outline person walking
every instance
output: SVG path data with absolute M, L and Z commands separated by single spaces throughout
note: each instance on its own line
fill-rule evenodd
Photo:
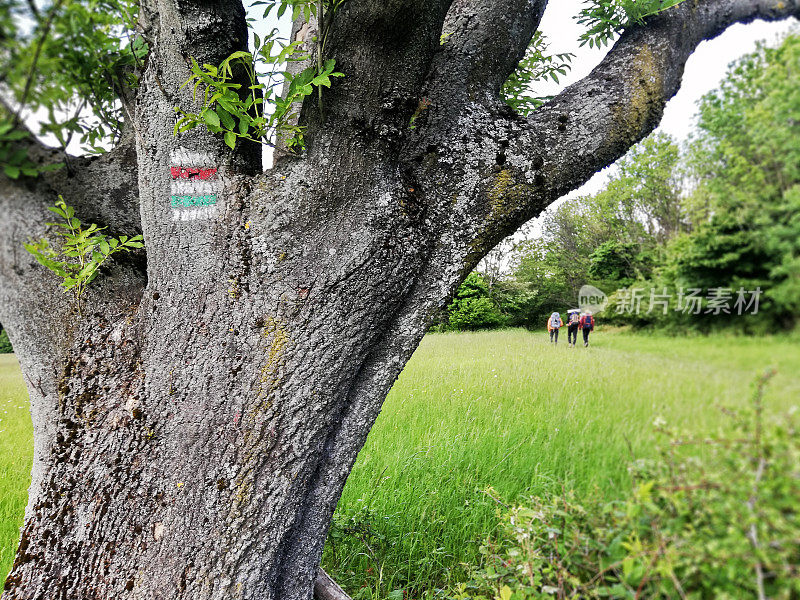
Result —
M 580 311 L 577 309 L 568 310 L 568 314 L 566 322 L 568 330 L 568 343 L 569 347 L 575 347 L 578 336 L 578 331 L 580 324 Z
M 559 330 L 563 323 L 558 312 L 553 312 L 548 320 L 548 331 L 550 335 L 550 341 L 557 344 L 558 340 L 558 336 Z
M 591 312 L 587 311 L 580 319 L 579 324 L 580 324 L 580 328 L 583 332 L 584 346 L 588 348 L 589 342 L 589 334 L 593 331 L 595 322 Z

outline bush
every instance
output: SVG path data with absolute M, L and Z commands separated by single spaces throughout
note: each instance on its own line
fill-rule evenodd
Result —
M 685 438 L 657 423 L 657 430 L 668 439 L 658 461 L 637 461 L 630 467 L 635 484 L 629 498 L 614 503 L 596 500 L 580 504 L 572 491 L 529 500 L 525 505 L 502 508 L 498 533 L 483 544 L 484 563 L 472 569 L 471 580 L 442 595 L 452 600 L 528 600 L 550 598 L 605 598 L 716 599 L 768 598 L 789 600 L 800 597 L 800 516 L 800 436 L 793 415 L 765 423 L 762 413 L 762 390 L 771 373 L 759 380 L 751 408 L 738 413 L 725 411 L 732 424 L 727 434 L 707 439 Z M 495 492 L 487 491 L 500 503 Z
M 476 272 L 471 272 L 458 289 L 453 300 L 446 308 L 446 313 L 442 315 L 441 322 L 433 327 L 432 331 L 458 331 L 488 329 L 492 329 L 504 326 L 506 322 L 506 318 L 500 310 L 497 303 L 490 295 L 488 286 L 483 276 Z
M 9 340 L 7 333 L 4 329 L 0 329 L 0 354 L 13 353 L 13 349 Z
M 505 321 L 503 316 L 492 299 L 487 297 L 479 297 L 477 298 L 465 298 L 457 300 L 454 307 L 450 310 L 448 322 L 451 329 L 460 331 L 467 330 L 490 329 L 502 326 Z

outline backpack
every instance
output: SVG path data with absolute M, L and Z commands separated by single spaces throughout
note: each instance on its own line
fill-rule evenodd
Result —
M 571 313 L 570 312 L 569 320 L 569 325 L 578 324 L 580 320 L 580 316 L 579 313 L 573 313 L 575 312 Z
M 593 327 L 593 317 L 589 315 L 585 315 L 584 325 L 583 329 L 588 329 Z
M 552 328 L 558 328 L 560 327 L 562 323 L 560 318 L 556 316 L 552 316 L 550 320 L 550 324 Z

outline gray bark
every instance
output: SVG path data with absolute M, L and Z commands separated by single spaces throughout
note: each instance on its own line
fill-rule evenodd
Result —
M 320 567 L 314 585 L 314 596 L 315 600 L 352 600 L 350 596 Z
M 131 141 L 104 158 L 77 161 L 72 168 L 36 181 L 0 181 L 0 318 L 20 356 L 31 398 L 36 444 L 32 484 L 20 546 L 4 599 L 228 599 L 307 600 L 311 594 L 328 525 L 348 474 L 392 384 L 422 337 L 429 319 L 444 304 L 473 266 L 504 236 L 623 153 L 657 124 L 666 101 L 678 88 L 684 63 L 696 45 L 735 22 L 799 15 L 800 2 L 690 1 L 625 34 L 599 68 L 526 120 L 502 105 L 497 93 L 535 31 L 546 3 L 532 0 L 464 1 L 430 0 L 350 1 L 336 17 L 330 48 L 346 78 L 325 94 L 325 122 L 311 100 L 299 116 L 308 127 L 306 153 L 281 158 L 270 172 L 260 174 L 258 150 L 248 146 L 231 153 L 217 137 L 195 131 L 173 138 L 174 105 L 193 105 L 185 87 L 189 57 L 214 64 L 246 43 L 243 10 L 239 1 L 146 0 L 143 21 L 152 48 L 131 112 Z M 47 210 L 59 192 L 85 217 L 120 233 L 144 232 L 147 255 L 117 262 L 92 285 L 80 320 L 69 299 L 21 247 L 26 238 L 46 235 Z M 219 199 L 213 208 L 171 207 L 171 166 L 218 168 L 219 178 L 208 184 Z M 442 29 L 453 33 L 440 45 Z M 423 96 L 432 103 L 419 111 Z

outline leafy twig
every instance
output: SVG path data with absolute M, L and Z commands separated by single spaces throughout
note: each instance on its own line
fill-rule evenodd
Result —
M 122 251 L 126 252 L 144 247 L 142 235 L 113 238 L 100 233 L 105 229 L 92 224 L 85 228 L 80 220 L 76 218 L 73 207 L 67 205 L 59 195 L 59 201 L 48 209 L 63 219 L 64 223 L 47 223 L 58 228 L 57 236 L 61 238 L 61 246 L 57 250 L 45 239 L 24 244 L 25 249 L 33 255 L 37 261 L 61 278 L 64 291 L 72 291 L 77 304 L 78 315 L 82 312 L 82 297 L 87 287 L 97 276 L 100 268 L 112 255 Z

